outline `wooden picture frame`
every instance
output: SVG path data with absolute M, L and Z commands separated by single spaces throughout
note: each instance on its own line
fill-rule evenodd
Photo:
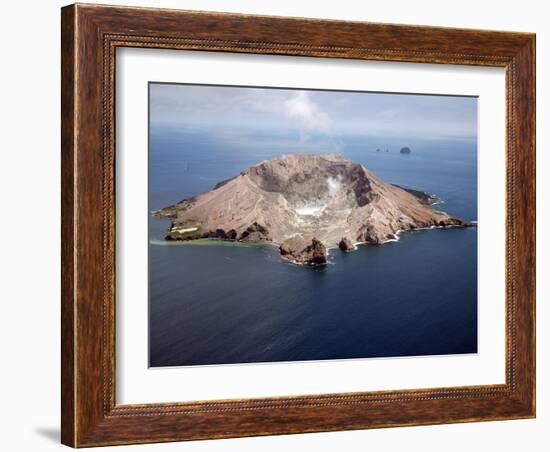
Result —
M 321 20 L 75 4 L 62 8 L 62 443 L 75 447 L 157 442 L 463 422 L 528 418 L 535 417 L 535 34 Z M 115 123 L 115 51 L 119 46 L 393 61 L 504 67 L 506 71 L 506 212 L 506 383 L 501 385 L 406 390 L 203 402 L 181 402 L 140 405 L 116 405 L 115 400 Z

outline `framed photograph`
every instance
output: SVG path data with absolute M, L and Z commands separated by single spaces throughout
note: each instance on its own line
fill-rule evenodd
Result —
M 62 8 L 62 443 L 78 447 L 525 418 L 535 417 L 535 38 L 534 34 L 75 4 Z

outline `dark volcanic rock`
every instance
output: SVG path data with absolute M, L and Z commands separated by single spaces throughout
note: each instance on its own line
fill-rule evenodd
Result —
M 382 243 L 385 239 L 386 234 L 379 234 L 376 229 L 373 225 L 365 225 L 359 236 L 359 242 L 363 242 L 371 244 L 378 244 Z
M 215 229 L 217 230 L 209 231 L 207 232 L 202 235 L 202 238 L 209 238 L 213 239 L 224 240 L 229 239 L 229 238 L 226 233 L 223 229 Z
M 255 222 L 247 228 L 241 235 L 239 240 L 243 241 L 256 242 L 272 241 L 269 232 L 265 227 L 261 225 Z
M 369 203 L 373 196 L 373 195 L 369 178 L 368 178 L 360 165 L 355 165 L 349 172 L 349 178 L 352 183 L 352 185 L 355 196 L 356 201 L 358 206 L 362 207 Z
M 234 176 L 234 177 L 229 178 L 225 180 L 219 182 L 214 186 L 214 190 L 215 190 L 222 187 L 236 178 L 238 176 Z
M 408 147 L 404 147 L 400 149 L 400 154 L 411 154 L 411 149 Z
M 470 227 L 473 225 L 472 224 L 463 220 L 456 218 L 452 217 L 448 218 L 449 219 L 439 221 L 438 224 L 439 226 L 448 227 Z
M 308 240 L 300 236 L 295 236 L 284 241 L 280 246 L 280 252 L 282 256 L 294 262 L 304 264 L 325 264 L 327 261 L 327 254 L 326 247 L 318 240 L 314 238 L 310 240 Z
M 435 196 L 430 195 L 422 191 L 402 186 L 395 184 L 391 184 L 394 186 L 406 191 L 414 196 L 422 203 L 426 205 L 431 205 L 439 201 L 439 200 L 440 199 Z
M 347 252 L 354 250 L 354 246 L 353 244 L 348 238 L 344 237 L 345 238 L 342 238 L 338 245 L 341 250 Z

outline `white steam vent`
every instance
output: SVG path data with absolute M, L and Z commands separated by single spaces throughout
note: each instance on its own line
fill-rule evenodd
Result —
M 333 197 L 340 191 L 341 187 L 341 182 L 342 176 L 340 175 L 339 174 L 337 178 L 329 177 L 327 178 L 327 182 L 330 196 Z

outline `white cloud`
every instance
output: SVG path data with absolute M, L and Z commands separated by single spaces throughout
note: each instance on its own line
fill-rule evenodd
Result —
M 219 133 L 221 129 L 235 129 L 259 132 L 275 131 L 279 133 L 298 132 L 298 145 L 305 145 L 321 138 L 325 143 L 336 146 L 337 137 L 366 135 L 429 139 L 454 138 L 463 137 L 468 139 L 477 136 L 477 102 L 475 98 L 369 93 L 362 93 L 238 87 L 153 84 L 151 88 L 151 120 L 156 123 L 191 129 L 201 129 Z
M 305 91 L 298 91 L 291 94 L 283 103 L 284 112 L 290 119 L 299 121 L 303 126 L 310 130 L 327 132 L 330 128 L 330 124 L 331 122 L 328 114 L 321 110 L 318 104 L 312 101 L 310 94 Z
M 236 113 L 245 111 L 253 115 L 258 119 L 263 118 L 265 122 L 270 116 L 274 120 L 284 121 L 285 126 L 299 131 L 300 142 L 309 142 L 316 133 L 321 133 L 325 135 L 332 135 L 332 119 L 326 111 L 315 99 L 310 92 L 304 91 L 267 89 L 246 89 L 240 99 L 234 99 L 232 106 Z

